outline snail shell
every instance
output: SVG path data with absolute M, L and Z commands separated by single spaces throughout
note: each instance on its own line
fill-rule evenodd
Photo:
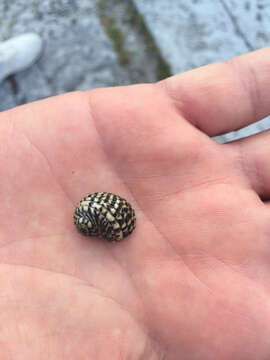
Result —
M 74 222 L 79 232 L 86 236 L 95 236 L 100 237 L 110 242 L 115 241 L 119 241 L 131 234 L 135 227 L 136 222 L 135 213 L 130 204 L 126 200 L 115 194 L 104 192 L 97 192 L 84 197 L 78 204 L 74 213 Z

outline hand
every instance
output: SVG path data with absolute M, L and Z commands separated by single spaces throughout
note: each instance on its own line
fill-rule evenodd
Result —
M 211 360 L 266 360 L 270 358 L 270 209 L 266 200 L 270 194 L 270 136 L 268 132 L 228 144 L 218 144 L 211 137 L 249 124 L 269 114 L 270 63 L 270 49 L 265 49 L 222 64 L 215 64 L 173 77 L 156 84 L 102 89 L 82 93 L 72 93 L 17 108 L 0 115 L 1 204 L 0 211 L 0 321 L 1 327 L 0 338 L 1 360 L 16 359 L 58 359 Z M 102 239 L 82 237 L 73 226 L 73 210 L 83 196 L 96 191 L 113 192 L 127 199 L 137 212 L 137 227 L 131 236 L 119 243 L 107 243 Z

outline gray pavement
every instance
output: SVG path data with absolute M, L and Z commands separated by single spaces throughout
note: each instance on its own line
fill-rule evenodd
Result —
M 41 35 L 44 40 L 44 48 L 43 53 L 38 63 L 22 73 L 17 74 L 11 82 L 7 80 L 0 87 L 0 110 L 4 110 L 10 107 L 69 91 L 122 84 L 126 82 L 111 42 L 106 35 L 99 19 L 96 2 L 87 0 L 73 1 L 65 0 L 56 1 L 18 0 L 14 1 L 4 0 L 0 3 L 1 40 L 26 32 L 36 32 Z
M 33 31 L 41 35 L 45 45 L 42 55 L 38 62 L 29 69 L 6 80 L 0 86 L 0 111 L 22 104 L 69 91 L 89 89 L 97 87 L 121 85 L 139 82 L 151 82 L 160 78 L 160 59 L 164 59 L 161 68 L 165 69 L 164 63 L 168 64 L 173 74 L 206 64 L 224 60 L 268 45 L 270 38 L 270 3 L 266 0 L 189 0 L 44 0 L 1 0 L 0 5 L 0 40 L 4 40 L 18 34 Z M 222 142 L 238 138 L 270 127 L 270 122 L 268 118 L 257 124 L 217 139 Z M 133 16 L 136 10 L 142 17 Z M 167 68 L 163 75 L 170 74 Z M 141 27 L 142 20 L 146 26 Z M 153 50 L 154 42 L 157 49 Z
M 223 61 L 250 51 L 270 45 L 270 2 L 266 0 L 248 0 L 244 1 L 234 0 L 198 0 L 184 1 L 170 0 L 166 1 L 158 0 L 134 0 L 137 8 L 143 15 L 150 31 L 158 45 L 162 54 L 168 61 L 174 74 L 192 69 L 196 67 L 219 61 Z M 218 141 L 223 142 L 236 139 L 245 136 L 270 128 L 270 119 L 267 118 L 244 129 L 217 138 Z

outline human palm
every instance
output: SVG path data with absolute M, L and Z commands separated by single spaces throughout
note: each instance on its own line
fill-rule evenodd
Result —
M 270 109 L 266 99 L 269 89 L 268 49 L 236 59 L 228 64 L 217 64 L 174 77 L 154 85 L 140 85 L 70 94 L 35 103 L 1 114 L 0 133 L 1 184 L 0 313 L 0 338 L 1 360 L 16 359 L 89 359 L 210 360 L 214 359 L 265 360 L 270 358 L 270 285 L 270 212 L 266 200 L 270 192 L 269 136 L 267 132 L 235 143 L 220 145 L 209 137 L 244 126 L 267 115 Z M 119 243 L 108 243 L 100 239 L 82 237 L 73 226 L 73 212 L 77 202 L 84 196 L 95 191 L 113 192 L 127 199 L 136 210 L 137 226 L 131 236 Z

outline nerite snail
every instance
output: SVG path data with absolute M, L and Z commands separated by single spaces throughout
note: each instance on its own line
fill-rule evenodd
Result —
M 130 204 L 123 198 L 115 194 L 104 192 L 96 192 L 83 198 L 78 204 L 74 213 L 74 223 L 80 233 L 87 236 L 95 236 L 100 237 L 110 242 L 119 241 L 131 234 L 135 228 L 136 222 L 135 213 Z

